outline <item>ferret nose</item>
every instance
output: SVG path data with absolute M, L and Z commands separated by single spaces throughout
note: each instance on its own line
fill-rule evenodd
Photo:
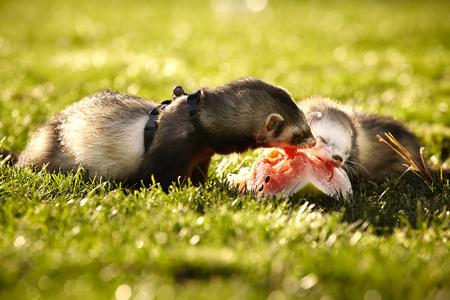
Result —
M 344 162 L 343 161 L 343 158 L 341 156 L 337 155 L 333 155 L 332 158 L 340 163 Z

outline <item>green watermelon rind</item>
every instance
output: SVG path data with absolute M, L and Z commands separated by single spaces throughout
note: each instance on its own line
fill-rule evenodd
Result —
M 326 195 L 331 196 L 329 195 L 310 182 L 308 182 L 308 183 L 299 189 L 291 193 L 291 196 L 298 197 L 311 196 L 309 195 L 316 196 L 321 196 Z

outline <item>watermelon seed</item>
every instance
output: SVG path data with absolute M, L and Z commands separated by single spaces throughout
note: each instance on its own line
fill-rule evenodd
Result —
M 269 176 L 271 175 L 267 175 L 265 179 L 265 183 L 268 183 L 269 182 L 271 177 Z
M 261 184 L 261 185 L 258 190 L 260 193 L 264 188 L 264 184 Z

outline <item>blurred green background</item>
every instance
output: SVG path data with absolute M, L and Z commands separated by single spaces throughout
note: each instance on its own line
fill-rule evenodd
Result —
M 450 294 L 449 277 L 449 182 L 430 190 L 420 178 L 380 184 L 364 183 L 354 186 L 354 196 L 349 203 L 326 199 L 257 199 L 252 194 L 240 195 L 224 184 L 222 171 L 237 171 L 243 164 L 251 166 L 255 153 L 215 158 L 210 171 L 210 180 L 205 188 L 183 187 L 166 194 L 156 187 L 134 191 L 117 188 L 113 185 L 84 182 L 80 175 L 51 174 L 0 166 L 0 299 L 264 299 L 277 300 L 303 298 L 310 299 L 448 299 Z M 255 76 L 288 89 L 296 100 L 315 95 L 334 98 L 357 109 L 388 115 L 404 121 L 424 141 L 431 164 L 449 166 L 450 130 L 450 2 L 407 0 L 392 1 L 324 0 L 307 1 L 269 0 L 153 1 L 125 0 L 0 0 L 0 139 L 8 150 L 22 151 L 30 134 L 57 112 L 74 102 L 101 89 L 109 88 L 158 101 L 170 99 L 173 86 L 181 84 L 187 92 L 203 86 L 214 87 L 243 76 Z

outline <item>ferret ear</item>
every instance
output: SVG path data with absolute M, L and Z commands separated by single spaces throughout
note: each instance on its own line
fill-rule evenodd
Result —
M 289 95 L 291 95 L 290 92 L 283 87 L 279 86 L 275 86 L 278 88 L 282 90 L 288 94 Z
M 320 112 L 316 111 L 314 112 L 312 112 L 307 115 L 307 119 L 309 124 L 310 124 L 314 121 L 320 120 L 323 116 L 324 115 Z
M 267 131 L 270 131 L 280 126 L 284 123 L 284 119 L 281 115 L 274 113 L 268 116 L 265 123 L 265 127 Z

